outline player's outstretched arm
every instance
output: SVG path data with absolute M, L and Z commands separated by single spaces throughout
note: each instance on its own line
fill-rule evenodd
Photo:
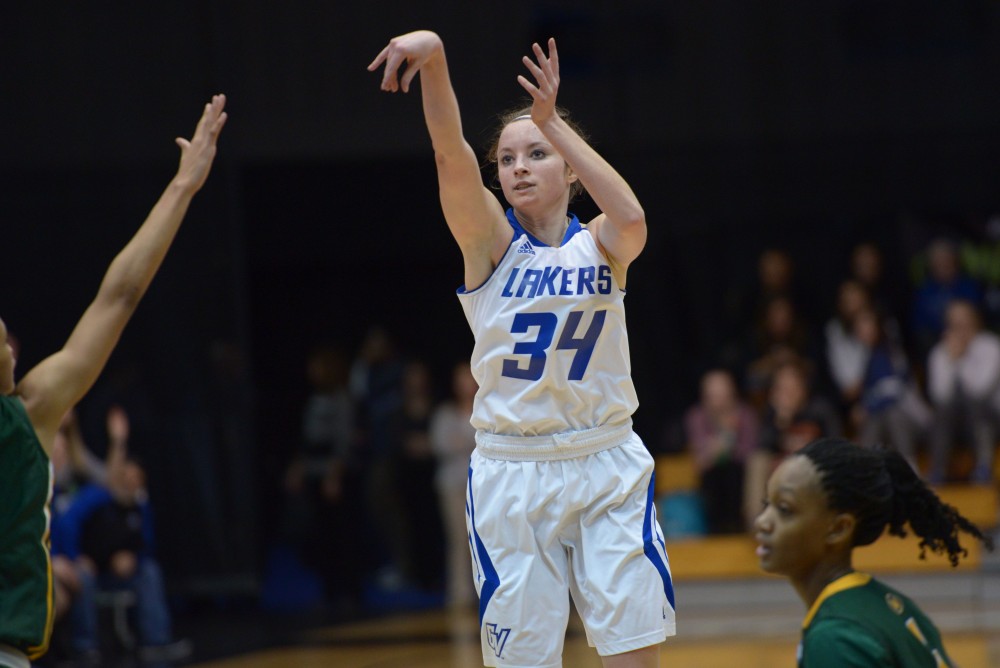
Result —
M 547 44 L 548 54 L 537 43 L 532 46 L 534 59 L 524 56 L 523 62 L 533 77 L 534 83 L 524 76 L 518 76 L 518 82 L 532 97 L 532 120 L 569 165 L 602 212 L 590 225 L 599 242 L 623 278 L 625 268 L 638 256 L 645 244 L 647 231 L 644 212 L 631 188 L 621 175 L 555 112 L 556 100 L 560 81 L 558 55 L 555 40 L 550 38 Z
M 37 365 L 19 383 L 16 392 L 21 396 L 44 447 L 49 448 L 62 416 L 85 394 L 97 379 L 128 321 L 151 282 L 176 234 L 192 198 L 205 182 L 215 156 L 218 137 L 226 121 L 225 96 L 216 94 L 206 106 L 192 138 L 175 140 L 182 151 L 178 171 L 140 228 L 109 266 L 96 297 L 82 316 L 63 348 Z
M 394 37 L 368 66 L 370 72 L 384 65 L 381 89 L 388 92 L 409 92 L 411 84 L 419 71 L 424 116 L 435 154 L 442 207 L 447 222 L 465 257 L 467 285 L 477 285 L 487 278 L 492 271 L 491 257 L 500 258 L 510 237 L 504 239 L 503 234 L 508 229 L 502 208 L 492 193 L 484 187 L 475 153 L 463 137 L 459 106 L 451 82 L 442 40 L 433 32 L 422 30 Z

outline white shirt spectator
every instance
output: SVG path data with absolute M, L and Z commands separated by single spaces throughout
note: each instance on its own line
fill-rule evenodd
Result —
M 975 400 L 987 400 L 995 397 L 1000 386 L 1000 338 L 989 332 L 980 332 L 972 338 L 963 354 L 957 358 L 951 357 L 943 341 L 935 345 L 930 354 L 928 368 L 928 392 L 935 405 L 945 405 L 953 400 L 959 387 L 965 398 Z
M 844 327 L 838 318 L 833 318 L 825 326 L 826 349 L 828 364 L 831 375 L 840 392 L 847 392 L 856 390 L 863 380 L 868 359 L 868 348 Z

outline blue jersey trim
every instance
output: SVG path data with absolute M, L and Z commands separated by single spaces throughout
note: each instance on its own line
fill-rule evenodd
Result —
M 541 241 L 536 238 L 521 226 L 516 217 L 512 208 L 506 210 L 506 215 L 509 223 L 515 231 L 515 239 L 521 234 L 526 235 L 533 246 L 548 247 L 550 246 Z M 583 228 L 575 214 L 568 213 L 570 220 L 560 246 L 564 245 L 577 233 L 583 231 Z
M 671 607 L 676 610 L 674 591 L 670 574 L 662 558 L 656 548 L 657 541 L 664 547 L 664 554 L 666 554 L 665 547 L 657 532 L 654 533 L 653 525 L 655 518 L 654 496 L 655 478 L 655 472 L 651 476 L 647 494 L 646 509 L 643 530 L 644 553 L 657 569 L 663 582 L 664 592 Z
M 507 219 L 514 232 L 511 243 L 489 277 L 479 286 L 472 289 L 463 284 L 455 291 L 459 295 L 466 295 L 474 293 L 486 285 L 494 276 L 508 254 L 512 245 L 522 235 L 526 236 L 533 246 L 548 247 L 548 245 L 540 241 L 523 228 L 517 220 L 511 207 L 506 213 Z M 565 245 L 574 235 L 584 230 L 575 214 L 569 213 L 571 219 L 569 223 L 561 245 Z
M 482 586 L 480 593 L 479 618 L 480 626 L 482 626 L 486 608 L 500 583 L 498 574 L 475 527 L 475 510 L 472 489 L 472 480 L 473 470 L 470 465 L 468 476 L 468 505 L 471 519 L 472 533 L 469 540 L 474 541 L 474 553 L 477 557 L 485 581 Z

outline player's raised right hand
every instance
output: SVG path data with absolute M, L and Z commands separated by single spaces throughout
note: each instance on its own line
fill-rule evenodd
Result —
M 443 42 L 435 32 L 421 30 L 394 37 L 367 67 L 368 71 L 374 71 L 384 63 L 385 67 L 380 89 L 389 92 L 396 92 L 400 90 L 405 93 L 409 92 L 409 86 L 419 70 L 430 60 L 438 54 L 443 54 Z M 405 69 L 400 79 L 399 72 L 405 62 Z
M 206 181 L 215 156 L 218 137 L 227 119 L 227 114 L 224 110 L 226 99 L 225 94 L 213 95 L 211 102 L 206 105 L 193 137 L 189 140 L 179 136 L 175 141 L 181 150 L 181 159 L 174 182 L 193 193 L 198 191 Z

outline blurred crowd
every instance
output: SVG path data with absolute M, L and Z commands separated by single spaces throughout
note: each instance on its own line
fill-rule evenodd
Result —
M 463 609 L 475 603 L 465 516 L 465 494 L 470 456 L 475 446 L 475 432 L 469 422 L 477 386 L 467 361 L 456 362 L 450 373 L 446 400 L 439 400 L 431 368 L 425 362 L 400 356 L 389 333 L 378 327 L 370 329 L 353 360 L 337 347 L 320 347 L 308 354 L 306 373 L 311 389 L 302 414 L 302 438 L 283 479 L 286 502 L 280 529 L 281 537 L 296 547 L 304 565 L 323 581 L 325 601 L 347 615 L 365 606 L 365 586 L 389 593 L 407 590 L 444 591 L 447 606 Z
M 769 249 L 760 254 L 755 289 L 744 293 L 740 320 L 730 329 L 737 334 L 715 357 L 716 363 L 701 376 L 699 400 L 684 415 L 681 441 L 672 447 L 689 451 L 698 474 L 700 507 L 708 533 L 744 532 L 760 507 L 766 478 L 783 457 L 816 438 L 846 436 L 866 446 L 880 445 L 898 450 L 927 481 L 935 485 L 951 482 L 993 484 L 1000 401 L 1000 340 L 995 331 L 1000 322 L 996 296 L 1000 285 L 994 245 L 984 246 L 937 237 L 911 262 L 909 277 L 886 277 L 882 251 L 870 242 L 854 247 L 837 289 L 828 304 L 807 303 L 796 291 L 795 260 L 781 249 Z

